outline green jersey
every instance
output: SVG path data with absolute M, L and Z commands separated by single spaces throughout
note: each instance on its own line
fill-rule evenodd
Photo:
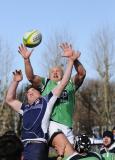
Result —
M 58 99 L 55 104 L 52 112 L 51 119 L 52 120 L 65 125 L 71 128 L 73 124 L 73 120 L 72 119 L 74 110 L 75 102 L 75 86 L 71 79 L 68 84 L 63 91 L 61 95 Z M 43 96 L 49 93 L 52 89 L 56 87 L 58 83 L 54 81 L 50 80 L 49 80 L 46 85 L 44 90 L 42 94 Z
M 89 152 L 85 154 L 81 154 L 77 153 L 75 155 L 75 153 L 69 157 L 65 159 L 62 160 L 102 160 L 101 156 L 95 152 Z
M 101 149 L 100 154 L 102 155 L 103 159 L 104 160 L 115 160 L 115 143 L 113 143 L 107 150 L 105 147 Z

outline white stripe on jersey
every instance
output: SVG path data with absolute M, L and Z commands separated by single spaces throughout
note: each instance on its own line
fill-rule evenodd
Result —
M 47 102 L 47 106 L 43 119 L 42 120 L 41 127 L 44 133 L 47 133 L 48 131 L 49 124 L 50 118 L 50 116 L 52 112 L 53 107 L 58 97 L 55 95 L 53 95 L 50 99 L 48 103 Z

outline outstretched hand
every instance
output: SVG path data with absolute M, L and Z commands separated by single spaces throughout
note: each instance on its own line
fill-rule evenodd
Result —
M 63 55 L 64 53 L 63 57 L 68 57 L 72 56 L 73 52 L 72 45 L 67 43 L 66 41 L 66 43 L 62 43 L 60 46 L 60 47 L 63 51 Z
M 25 45 L 21 44 L 18 49 L 18 51 L 22 56 L 24 59 L 29 59 L 29 58 L 31 55 L 33 51 L 33 48 L 30 52 Z
M 23 78 L 22 71 L 20 70 L 15 70 L 15 72 L 13 72 L 13 80 L 17 82 L 20 82 Z
M 75 60 L 79 58 L 81 54 L 79 51 L 74 51 L 71 44 L 69 44 L 66 42 L 67 43 L 62 43 L 60 46 L 64 53 L 63 57 L 67 57 L 74 61 Z

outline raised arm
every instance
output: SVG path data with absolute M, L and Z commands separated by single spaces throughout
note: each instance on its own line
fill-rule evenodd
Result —
M 80 53 L 78 52 L 73 52 L 72 47 L 72 46 L 67 43 L 63 43 L 60 47 L 61 47 L 64 53 L 64 56 L 67 57 L 68 57 L 68 62 L 66 70 L 64 75 L 59 85 L 53 90 L 53 94 L 57 95 L 58 97 L 60 95 L 63 90 L 66 86 L 68 82 L 70 79 L 72 71 L 72 69 L 74 62 L 78 57 L 79 59 Z
M 68 57 L 69 57 L 73 54 L 74 55 L 80 55 L 75 57 L 77 58 L 75 59 L 74 60 L 74 65 L 76 72 L 77 72 L 75 76 L 72 77 L 72 79 L 76 87 L 76 90 L 80 87 L 83 82 L 86 75 L 86 70 L 85 69 L 78 59 L 80 57 L 81 53 L 78 51 L 74 51 L 71 44 L 69 45 L 68 43 L 64 43 L 63 45 L 64 47 L 63 48 L 61 47 L 63 50 L 65 54 L 66 52 L 65 56 Z
M 10 107 L 14 109 L 15 111 L 19 112 L 20 109 L 22 104 L 19 100 L 16 99 L 16 91 L 19 83 L 23 78 L 21 70 L 19 71 L 15 70 L 17 71 L 13 72 L 13 79 L 11 83 L 7 92 L 6 98 L 6 102 L 9 106 L 10 104 Z
M 24 60 L 25 70 L 26 76 L 29 81 L 34 85 L 37 86 L 41 83 L 41 79 L 40 76 L 36 75 L 34 75 L 34 72 L 30 61 L 30 57 L 33 51 L 33 48 L 30 52 L 25 45 L 21 44 L 19 47 L 18 51 L 22 56 Z
M 74 66 L 77 73 L 76 74 L 74 77 L 72 77 L 74 83 L 76 87 L 76 90 L 81 86 L 83 82 L 86 75 L 86 70 L 85 69 L 78 59 L 77 58 L 74 62 Z M 81 52 L 77 51 L 76 54 Z

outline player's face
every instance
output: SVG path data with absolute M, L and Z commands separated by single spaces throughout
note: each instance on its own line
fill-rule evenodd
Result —
M 50 71 L 49 78 L 54 81 L 56 81 L 56 82 L 61 80 L 63 76 L 63 71 L 61 67 L 53 67 Z
M 103 142 L 104 146 L 108 146 L 111 142 L 111 138 L 106 136 L 103 138 Z
M 34 102 L 36 102 L 34 101 L 40 97 L 40 92 L 34 88 L 31 88 L 27 91 L 26 96 L 27 94 L 28 103 L 31 104 Z

